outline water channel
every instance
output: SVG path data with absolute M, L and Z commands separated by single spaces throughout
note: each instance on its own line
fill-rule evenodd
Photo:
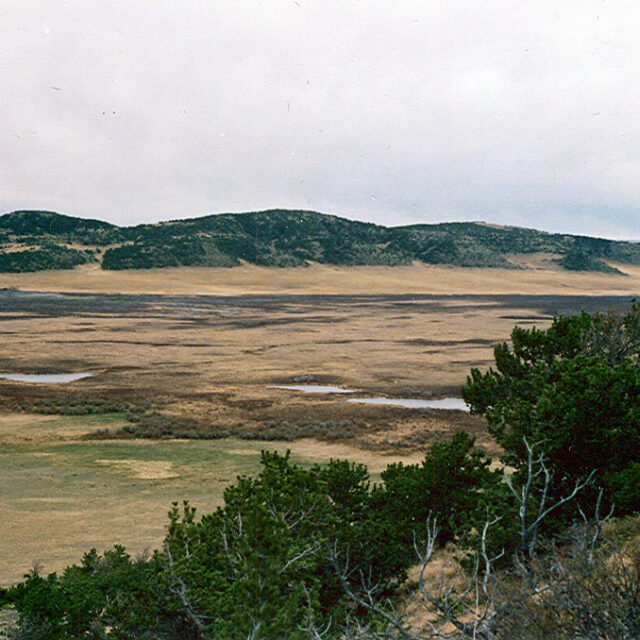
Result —
M 20 374 L 0 373 L 0 379 L 4 379 L 21 382 L 32 383 L 48 383 L 52 384 L 61 383 L 68 383 L 85 378 L 94 376 L 95 374 L 91 372 L 82 372 L 78 373 L 58 374 Z

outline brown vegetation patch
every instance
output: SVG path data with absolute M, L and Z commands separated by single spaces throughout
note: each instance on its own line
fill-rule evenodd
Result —
M 121 459 L 117 460 L 107 459 L 96 459 L 97 463 L 115 468 L 117 470 L 121 470 L 126 472 L 134 477 L 141 479 L 166 479 L 178 477 L 179 474 L 173 469 L 173 465 L 171 461 L 165 460 L 144 461 L 133 459 Z

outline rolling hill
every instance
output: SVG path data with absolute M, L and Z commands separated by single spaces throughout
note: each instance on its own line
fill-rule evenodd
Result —
M 430 264 L 475 267 L 528 268 L 537 258 L 549 267 L 580 271 L 623 273 L 609 263 L 640 265 L 640 244 L 564 234 L 555 234 L 515 227 L 500 227 L 475 222 L 422 224 L 399 227 L 386 227 L 309 211 L 270 210 L 261 212 L 209 215 L 196 218 L 121 228 L 103 221 L 78 218 L 47 211 L 17 211 L 0 216 L 0 272 L 20 272 L 53 269 L 70 269 L 80 264 L 99 262 L 104 270 L 143 269 L 182 266 L 212 266 L 233 267 L 245 262 L 258 265 L 279 267 L 304 266 L 311 262 L 340 265 L 400 265 L 418 261 Z

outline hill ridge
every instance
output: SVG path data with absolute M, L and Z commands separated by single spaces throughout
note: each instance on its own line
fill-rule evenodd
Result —
M 608 262 L 640 265 L 640 245 L 630 242 L 578 235 L 553 233 L 514 226 L 502 226 L 481 222 L 462 222 L 422 223 L 392 227 L 306 210 L 270 209 L 254 212 L 209 214 L 199 217 L 122 226 L 95 219 L 80 218 L 51 211 L 19 210 L 0 216 L 0 273 L 72 268 L 80 263 L 99 262 L 104 269 L 140 269 L 185 266 L 239 266 L 241 261 L 263 266 L 304 266 L 312 262 L 349 266 L 358 265 L 402 265 L 417 261 L 429 264 L 475 267 L 527 268 L 527 260 L 516 260 L 514 256 L 544 255 L 548 267 L 580 271 L 621 272 Z

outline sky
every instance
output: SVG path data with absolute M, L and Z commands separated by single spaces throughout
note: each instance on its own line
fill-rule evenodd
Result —
M 397 0 L 211 0 L 61 1 L 0 0 L 0 213 L 20 209 L 44 209 L 126 225 L 218 213 L 283 208 L 314 210 L 387 225 L 471 220 L 606 237 L 640 239 L 640 5 L 639 1 L 543 0 Z

